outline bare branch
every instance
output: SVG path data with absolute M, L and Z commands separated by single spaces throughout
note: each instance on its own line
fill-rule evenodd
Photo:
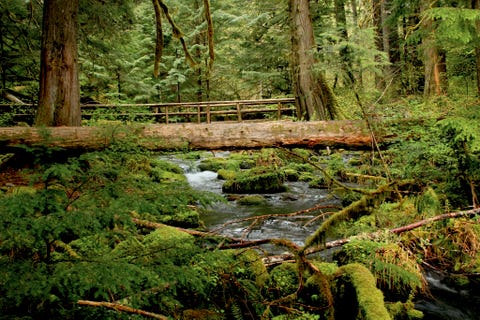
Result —
M 165 316 L 154 313 L 149 312 L 142 310 L 133 308 L 116 303 L 104 302 L 100 302 L 85 300 L 79 300 L 78 299 L 77 304 L 85 306 L 100 307 L 102 307 L 112 309 L 123 312 L 141 315 L 146 317 L 163 320 L 168 320 L 169 318 Z

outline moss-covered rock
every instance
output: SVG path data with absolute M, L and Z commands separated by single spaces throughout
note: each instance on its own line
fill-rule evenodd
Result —
M 207 158 L 201 161 L 202 162 L 198 165 L 198 169 L 202 171 L 211 171 L 216 172 L 221 169 L 225 168 L 227 163 L 227 159 L 223 158 L 219 158 L 213 157 L 211 158 Z
M 223 192 L 232 193 L 268 193 L 283 192 L 287 188 L 283 185 L 286 179 L 284 171 L 276 170 L 277 169 L 269 170 L 264 169 L 260 171 L 250 170 L 239 175 L 235 178 L 231 180 L 227 180 L 222 187 Z
M 265 198 L 263 196 L 255 195 L 248 195 L 250 196 L 240 197 L 237 201 L 237 203 L 241 205 L 261 205 L 266 203 L 267 202 Z
M 239 173 L 238 171 L 223 169 L 219 169 L 217 172 L 217 179 L 224 180 L 231 180 L 235 178 Z
M 175 212 L 174 214 L 168 215 L 162 215 L 157 218 L 159 222 L 174 226 L 185 228 L 195 228 L 200 226 L 200 218 L 199 213 L 195 210 L 190 210 L 186 209 L 184 210 Z
M 293 169 L 288 169 L 288 168 L 284 170 L 285 176 L 287 181 L 295 182 L 299 180 L 300 174 L 300 173 Z
M 309 183 L 309 187 L 311 188 L 320 189 L 324 189 L 328 188 L 331 184 L 331 182 L 322 175 L 316 175 Z

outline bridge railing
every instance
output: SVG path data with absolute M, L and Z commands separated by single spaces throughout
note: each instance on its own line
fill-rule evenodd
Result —
M 125 118 L 138 118 L 142 117 L 151 118 L 160 123 L 185 122 L 195 122 L 199 123 L 204 122 L 210 123 L 214 121 L 230 120 L 243 121 L 268 116 L 271 118 L 280 119 L 286 115 L 295 116 L 295 98 L 281 98 L 279 99 L 245 100 L 225 101 L 192 102 L 170 103 L 126 104 L 82 104 L 81 106 L 83 119 L 91 119 L 98 116 L 109 117 L 120 119 Z M 24 119 L 33 118 L 36 106 L 27 104 L 0 104 L 0 113 L 10 112 L 15 119 Z

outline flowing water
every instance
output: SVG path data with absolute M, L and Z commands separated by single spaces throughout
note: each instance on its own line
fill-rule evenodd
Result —
M 262 194 L 265 200 L 264 204 L 254 205 L 242 205 L 235 201 L 214 203 L 203 211 L 201 219 L 210 230 L 217 230 L 220 234 L 252 240 L 258 240 L 270 238 L 286 238 L 301 246 L 306 238 L 317 229 L 321 221 L 310 222 L 317 216 L 312 214 L 303 214 L 287 220 L 282 218 L 270 219 L 255 227 L 249 228 L 252 221 L 246 219 L 262 215 L 282 214 L 291 213 L 310 208 L 316 205 L 323 204 L 327 205 L 338 204 L 338 200 L 331 197 L 326 189 L 308 189 L 308 184 L 300 182 L 286 182 L 287 192 L 272 194 Z M 197 166 L 200 161 L 190 163 L 174 158 L 168 158 L 178 164 L 184 169 L 187 180 L 193 189 L 221 194 L 224 181 L 217 179 L 217 173 L 210 171 L 199 171 Z M 233 220 L 245 220 L 238 223 L 230 224 Z M 217 154 L 217 156 L 224 156 L 224 154 Z
M 205 210 L 201 217 L 202 220 L 209 229 L 228 236 L 256 240 L 270 238 L 284 238 L 289 239 L 299 245 L 303 245 L 306 238 L 317 229 L 321 221 L 310 223 L 315 216 L 310 214 L 300 215 L 292 219 L 272 218 L 257 226 L 251 227 L 252 220 L 230 224 L 230 222 L 267 214 L 283 214 L 297 212 L 321 204 L 329 205 L 338 204 L 339 200 L 331 197 L 328 190 L 308 188 L 308 184 L 300 182 L 287 182 L 288 191 L 280 193 L 262 195 L 266 200 L 264 204 L 258 205 L 241 205 L 234 201 L 213 204 Z M 424 320 L 480 320 L 480 290 L 459 290 L 445 284 L 443 274 L 430 272 L 425 275 L 429 285 L 431 297 L 426 297 L 416 302 L 416 308 L 424 312 Z M 200 160 L 190 163 L 175 157 L 167 157 L 169 161 L 175 162 L 183 168 L 187 179 L 192 188 L 199 190 L 222 194 L 222 180 L 217 179 L 217 173 L 210 171 L 199 171 L 197 167 Z M 271 253 L 281 253 L 281 249 L 270 247 L 265 248 Z M 220 153 L 215 156 L 226 156 Z

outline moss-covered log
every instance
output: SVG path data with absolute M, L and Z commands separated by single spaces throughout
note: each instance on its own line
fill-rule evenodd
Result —
M 329 146 L 334 147 L 363 148 L 371 146 L 371 137 L 362 121 L 316 121 L 304 122 L 282 121 L 262 122 L 219 123 L 211 124 L 181 124 L 130 126 L 117 124 L 106 127 L 62 127 L 48 128 L 10 127 L 0 128 L 0 146 L 7 147 L 13 147 L 21 144 L 26 145 L 39 145 L 54 146 L 69 149 L 102 149 L 116 142 L 132 142 L 152 150 L 167 150 L 183 148 L 196 149 L 209 149 L 258 148 L 275 146 L 317 148 Z

